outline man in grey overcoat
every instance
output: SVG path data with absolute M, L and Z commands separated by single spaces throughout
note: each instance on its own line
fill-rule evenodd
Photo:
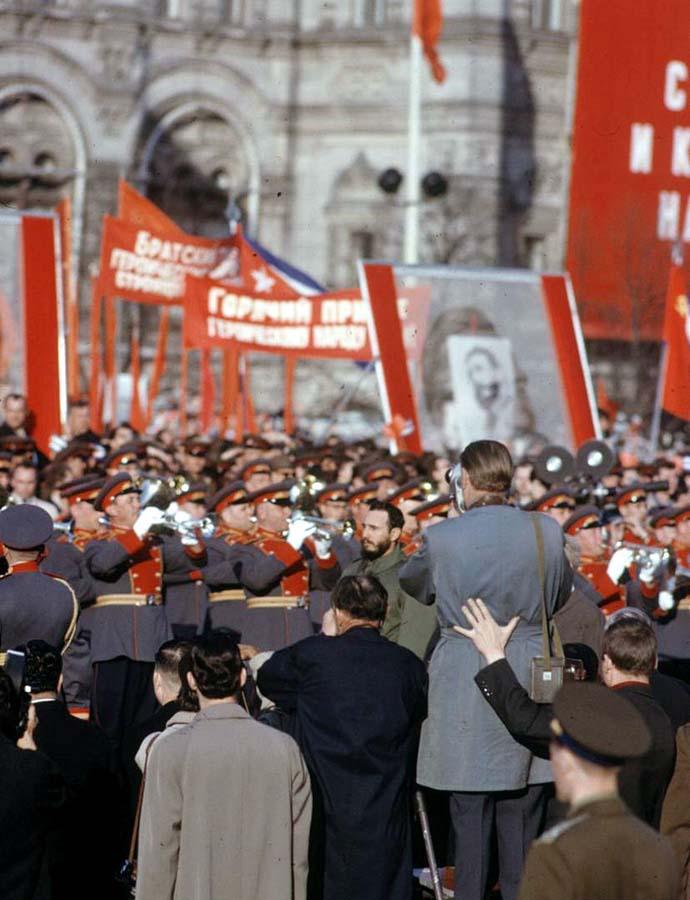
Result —
M 305 900 L 308 865 L 308 846 L 311 817 L 311 786 L 306 766 L 296 743 L 288 735 L 253 720 L 237 701 L 246 676 L 237 648 L 225 635 L 216 635 L 193 647 L 188 683 L 199 699 L 200 711 L 192 723 L 152 743 L 147 762 L 140 831 L 136 896 L 138 900 Z
M 536 535 L 531 517 L 537 517 L 544 548 L 544 592 L 549 616 L 566 601 L 571 591 L 572 571 L 564 553 L 564 538 L 557 522 L 542 514 L 526 512 L 505 504 L 514 466 L 507 448 L 498 442 L 485 440 L 471 443 L 464 450 L 452 477 L 456 500 L 465 513 L 426 529 L 421 549 L 400 569 L 401 588 L 425 605 L 436 601 L 440 636 L 429 665 L 429 713 L 422 730 L 417 773 L 419 784 L 450 793 L 450 809 L 455 837 L 456 868 L 455 896 L 467 900 L 483 900 L 487 886 L 493 824 L 497 828 L 501 892 L 504 900 L 516 900 L 525 852 L 541 827 L 546 799 L 545 786 L 552 781 L 549 765 L 515 742 L 476 687 L 473 679 L 484 663 L 471 641 L 454 631 L 452 625 L 465 623 L 460 610 L 469 598 L 481 598 L 501 626 L 517 615 L 521 617 L 506 655 L 523 686 L 527 686 L 531 659 L 542 654 L 541 623 L 541 592 Z

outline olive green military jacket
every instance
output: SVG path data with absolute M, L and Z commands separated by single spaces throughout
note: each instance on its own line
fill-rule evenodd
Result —
M 411 650 L 421 659 L 425 659 L 427 648 L 436 629 L 436 612 L 435 605 L 425 607 L 400 588 L 399 571 L 407 558 L 398 545 L 392 551 L 374 560 L 359 558 L 348 565 L 342 575 L 368 575 L 376 577 L 384 586 L 388 595 L 388 609 L 381 633 L 385 637 L 394 642 Z
M 565 821 L 553 828 L 532 844 L 528 854 L 519 893 L 519 900 L 678 900 L 680 887 L 680 870 L 669 841 L 633 815 L 616 795 L 594 800 L 571 811 Z

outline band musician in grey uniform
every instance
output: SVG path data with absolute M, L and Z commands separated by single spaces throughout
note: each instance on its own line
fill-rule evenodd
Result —
M 117 742 L 130 724 L 153 713 L 157 705 L 152 685 L 152 672 L 156 652 L 162 643 L 173 637 L 163 604 L 162 583 L 164 553 L 148 530 L 162 520 L 163 513 L 153 507 L 140 511 L 138 489 L 128 474 L 120 473 L 107 480 L 95 501 L 95 508 L 108 516 L 109 528 L 87 545 L 84 554 L 85 568 L 93 582 L 95 602 L 81 613 L 77 637 L 70 652 L 69 678 L 65 675 L 65 689 L 68 701 L 88 695 L 90 679 L 90 718 L 103 728 L 111 739 Z
M 400 584 L 405 591 L 426 605 L 436 600 L 441 636 L 430 661 L 429 713 L 422 730 L 417 772 L 419 784 L 450 793 L 450 809 L 456 844 L 455 896 L 467 900 L 483 900 L 487 885 L 493 824 L 497 829 L 501 891 L 504 900 L 516 900 L 525 851 L 541 829 L 546 797 L 545 784 L 552 781 L 549 766 L 514 741 L 472 681 L 484 663 L 470 640 L 453 631 L 453 624 L 465 624 L 460 610 L 469 598 L 482 598 L 500 625 L 517 615 L 521 617 L 508 650 L 511 665 L 523 685 L 527 685 L 531 657 L 541 656 L 541 592 L 536 535 L 532 517 L 538 517 L 544 546 L 545 596 L 549 613 L 559 607 L 570 594 L 573 574 L 564 554 L 564 538 L 556 522 L 543 514 L 525 512 L 505 504 L 514 467 L 506 446 L 485 439 L 467 445 L 451 478 L 457 504 L 466 512 L 426 530 L 421 547 L 400 570 Z

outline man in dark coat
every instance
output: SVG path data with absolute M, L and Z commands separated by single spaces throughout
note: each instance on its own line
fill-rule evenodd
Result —
M 418 726 L 425 713 L 426 676 L 423 664 L 409 651 L 383 638 L 379 632 L 386 610 L 386 591 L 376 579 L 365 575 L 342 578 L 332 595 L 337 636 L 313 636 L 274 654 L 259 670 L 258 689 L 283 709 L 295 713 L 298 739 L 311 773 L 315 809 L 310 844 L 309 897 L 330 900 L 408 900 L 412 897 L 411 799 L 414 782 L 414 760 Z
M 619 780 L 620 792 L 634 813 L 657 829 L 660 825 L 663 800 L 675 766 L 675 734 L 668 717 L 653 695 L 650 685 L 650 677 L 657 664 L 657 640 L 652 626 L 639 619 L 625 617 L 609 626 L 604 637 L 602 665 L 602 679 L 606 685 L 626 697 L 640 712 L 652 736 L 651 748 L 645 755 L 623 767 Z
M 0 890 L 3 900 L 33 900 L 40 890 L 49 891 L 43 867 L 47 835 L 64 798 L 63 784 L 57 771 L 48 758 L 37 751 L 31 735 L 25 735 L 17 746 L 17 734 L 19 719 L 19 698 L 10 678 L 4 670 L 0 670 L 0 833 Z M 31 728 L 36 724 L 32 718 Z
M 119 863 L 123 806 L 110 744 L 104 733 L 94 725 L 71 716 L 60 696 L 62 661 L 59 651 L 43 641 L 35 640 L 26 645 L 25 683 L 36 711 L 37 724 L 32 736 L 38 750 L 52 761 L 64 780 L 68 793 L 60 813 L 59 824 L 49 841 L 51 878 L 57 899 L 88 900 L 95 896 L 108 900 L 115 897 L 114 873 Z M 75 860 L 73 840 L 79 834 L 79 858 Z

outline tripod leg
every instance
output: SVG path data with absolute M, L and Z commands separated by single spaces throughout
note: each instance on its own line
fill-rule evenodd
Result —
M 435 855 L 426 807 L 422 791 L 418 790 L 414 794 L 415 809 L 422 833 L 425 849 L 430 871 L 434 896 L 435 900 L 444 900 L 444 897 Z

